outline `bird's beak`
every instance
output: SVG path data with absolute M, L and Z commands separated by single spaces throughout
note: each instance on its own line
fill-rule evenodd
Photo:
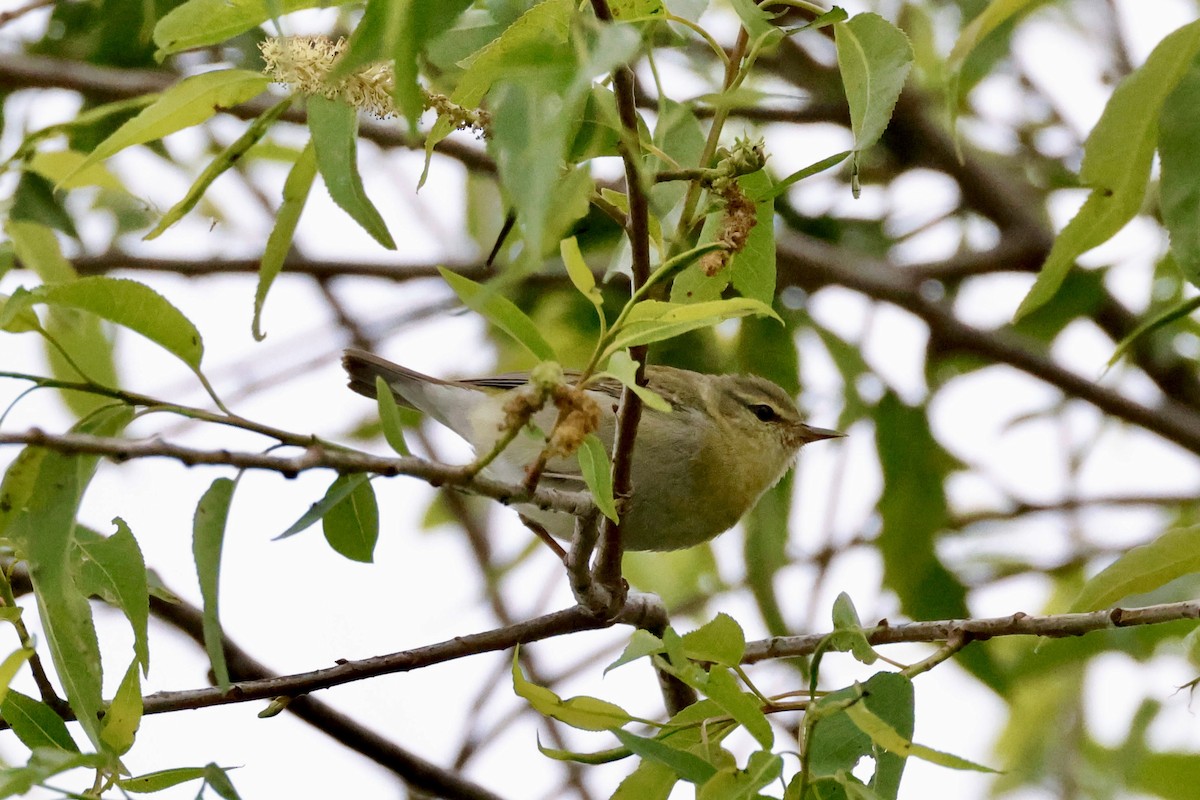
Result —
M 844 437 L 846 434 L 831 429 L 827 429 L 801 424 L 799 427 L 799 439 L 801 444 L 806 444 L 827 439 Z

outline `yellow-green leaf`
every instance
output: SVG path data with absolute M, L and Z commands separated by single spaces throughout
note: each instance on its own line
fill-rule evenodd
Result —
M 551 690 L 528 681 L 523 674 L 519 662 L 518 653 L 514 653 L 512 668 L 512 678 L 516 694 L 525 699 L 540 713 L 576 728 L 595 731 L 617 729 L 633 719 L 626 711 L 617 705 L 593 697 L 581 696 L 563 700 Z
M 1129 595 L 1150 592 L 1181 576 L 1200 572 L 1200 526 L 1193 526 L 1166 532 L 1150 543 L 1131 549 L 1086 583 L 1070 609 L 1074 612 L 1090 611 L 1110 607 Z

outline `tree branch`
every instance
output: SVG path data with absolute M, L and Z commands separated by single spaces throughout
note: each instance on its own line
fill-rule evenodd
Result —
M 176 460 L 186 465 L 222 465 L 245 469 L 258 469 L 278 472 L 289 478 L 311 469 L 331 469 L 341 473 L 369 472 L 388 477 L 404 475 L 421 479 L 435 487 L 449 485 L 497 500 L 503 504 L 528 503 L 545 510 L 554 510 L 575 515 L 586 513 L 594 508 L 589 493 L 540 488 L 531 493 L 519 484 L 510 484 L 480 475 L 468 476 L 458 467 L 431 462 L 417 457 L 390 458 L 355 451 L 331 449 L 315 445 L 304 448 L 300 455 L 288 457 L 268 454 L 191 448 L 155 439 L 136 440 L 75 434 L 52 434 L 33 428 L 21 433 L 0 433 L 0 445 L 17 444 L 44 447 L 61 453 L 103 455 L 119 462 L 140 458 L 163 457 Z
M 1135 608 L 1115 608 L 1084 613 L 1032 616 L 1020 612 L 1003 617 L 906 623 L 893 626 L 884 621 L 864 632 L 871 645 L 919 642 L 950 642 L 960 638 L 979 641 L 1002 636 L 1039 636 L 1053 638 L 1074 637 L 1101 630 L 1166 623 L 1184 620 L 1200 619 L 1200 599 Z M 747 643 L 742 663 L 751 664 L 770 659 L 806 656 L 812 654 L 828 634 L 811 634 L 802 636 L 775 637 Z

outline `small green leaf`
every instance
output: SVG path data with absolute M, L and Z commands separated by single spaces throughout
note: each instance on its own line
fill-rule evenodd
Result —
M 646 656 L 657 654 L 664 652 L 664 645 L 661 639 L 647 631 L 640 629 L 635 629 L 631 635 L 630 641 L 618 659 L 607 666 L 604 671 L 605 674 L 616 668 Z
M 658 739 L 641 737 L 621 729 L 612 731 L 622 743 L 634 753 L 645 760 L 660 763 L 670 768 L 681 778 L 700 786 L 716 773 L 716 768 L 700 757 L 690 752 L 677 749 Z
M 411 456 L 410 451 L 405 440 L 400 412 L 392 391 L 382 376 L 376 375 L 376 397 L 384 436 L 390 447 L 401 456 Z
M 757 751 L 750 754 L 745 770 L 734 767 L 728 767 L 718 772 L 701 787 L 697 794 L 697 800 L 756 800 L 761 797 L 759 790 L 776 780 L 782 772 L 783 760 L 781 756 L 770 752 Z
M 511 301 L 499 294 L 496 288 L 483 285 L 455 273 L 443 267 L 439 267 L 439 272 L 459 298 L 468 308 L 480 314 L 515 340 L 541 361 L 556 361 L 557 357 L 552 347 L 543 337 L 532 320 Z
M 745 637 L 741 626 L 728 614 L 718 613 L 714 619 L 682 637 L 686 656 L 690 659 L 720 664 L 732 667 L 740 664 L 745 648 Z
M 0 705 L 9 692 L 9 686 L 19 670 L 34 653 L 31 649 L 21 648 L 9 654 L 0 664 Z
M 517 653 L 513 653 L 512 676 L 515 693 L 529 702 L 536 711 L 577 729 L 596 731 L 618 729 L 632 719 L 626 711 L 617 705 L 592 697 L 582 696 L 563 700 L 551 690 L 528 681 L 522 673 Z
M 155 57 L 161 61 L 165 56 L 186 50 L 222 43 L 271 19 L 297 10 L 340 4 L 327 0 L 189 0 L 165 14 L 157 23 L 153 32 L 153 40 L 158 49 Z
M 780 318 L 771 308 L 758 300 L 749 298 L 730 298 L 687 304 L 649 300 L 641 301 L 635 305 L 620 328 L 613 331 L 613 339 L 606 349 L 608 355 L 629 347 L 665 340 L 689 331 L 712 326 L 726 320 L 751 315 Z
M 872 741 L 888 751 L 906 758 L 913 756 L 935 764 L 953 769 L 995 773 L 994 769 L 975 763 L 963 758 L 911 742 L 908 738 L 900 734 L 886 722 L 870 711 L 861 701 L 846 708 L 845 713 L 856 726 L 870 737 Z
M 773 747 L 774 741 L 773 731 L 762 709 L 761 702 L 754 695 L 743 690 L 728 668 L 721 666 L 712 666 L 702 691 L 747 730 L 765 750 L 769 750 Z
M 261 328 L 261 317 L 267 294 L 273 282 L 283 268 L 286 257 L 291 248 L 296 228 L 303 209 L 310 194 L 317 170 L 315 149 L 311 140 L 293 164 L 284 185 L 282 202 L 276 214 L 276 220 L 268 239 L 260 262 L 258 283 L 255 294 L 252 333 L 256 341 L 262 341 L 266 335 Z
M 14 691 L 9 691 L 0 707 L 0 713 L 21 742 L 32 750 L 45 748 L 56 749 L 71 753 L 80 753 L 79 748 L 71 736 L 62 718 L 43 702 Z
M 613 522 L 619 521 L 613 493 L 611 474 L 611 464 L 603 444 L 595 434 L 588 434 L 577 452 L 577 456 L 583 478 L 591 493 L 598 509 Z
M 1116 364 L 1132 345 L 1141 338 L 1177 320 L 1188 316 L 1200 308 L 1200 295 L 1186 299 L 1171 307 L 1144 320 L 1118 343 L 1106 366 L 1111 367 Z
M 1086 583 L 1070 610 L 1076 612 L 1096 610 L 1109 607 L 1129 595 L 1150 592 L 1181 576 L 1200 572 L 1200 525 L 1166 532 L 1150 543 L 1131 549 Z
M 1080 181 L 1093 189 L 1080 210 L 1058 235 L 1035 282 L 1015 313 L 1017 321 L 1045 303 L 1055 294 L 1078 257 L 1109 239 L 1128 223 L 1142 206 L 1159 133 L 1158 122 L 1166 99 L 1183 78 L 1200 49 L 1200 22 L 1193 22 L 1174 31 L 1158 44 L 1140 67 L 1126 76 L 1112 93 L 1099 120 L 1088 137 L 1080 170 Z
M 356 110 L 345 103 L 320 96 L 310 96 L 307 102 L 308 122 L 315 151 L 317 167 L 334 202 L 345 211 L 385 249 L 394 250 L 396 246 L 383 218 L 367 196 L 357 165 L 357 138 L 358 120 Z
M 584 259 L 576 237 L 572 236 L 560 241 L 560 254 L 564 263 L 568 276 L 575 288 L 591 302 L 598 307 L 603 303 L 602 295 L 596 285 L 595 276 Z
M 874 675 L 860 687 L 849 687 L 829 694 L 807 713 L 820 716 L 813 730 L 809 746 L 810 767 L 812 776 L 835 776 L 862 766 L 864 756 L 874 761 L 874 772 L 869 781 L 870 788 L 882 798 L 894 800 L 897 796 L 906 760 L 904 756 L 879 747 L 842 711 L 830 713 L 832 709 L 858 696 L 857 705 L 863 705 L 903 737 L 911 738 L 914 724 L 914 703 L 912 682 L 898 673 L 882 672 Z
M 878 657 L 866 638 L 863 627 L 853 603 L 848 594 L 841 592 L 835 600 L 832 612 L 833 625 L 835 632 L 829 637 L 833 642 L 833 647 L 839 650 L 850 651 L 859 662 L 870 665 L 877 661 Z
M 269 128 L 291 104 L 292 98 L 288 97 L 272 106 L 257 117 L 238 138 L 228 146 L 209 163 L 194 182 L 184 197 L 171 208 L 164 215 L 154 229 L 143 236 L 143 240 L 153 240 L 194 208 L 211 185 L 219 176 L 232 167 L 264 136 Z
M 358 473 L 339 483 L 340 476 L 333 482 L 322 499 L 312 504 L 306 512 L 294 523 L 282 533 L 273 539 L 280 540 L 294 535 L 308 528 L 324 517 L 332 507 L 340 503 L 362 484 L 368 481 L 370 476 L 365 473 Z
M 797 171 L 778 181 L 773 185 L 768 198 L 753 198 L 756 199 L 773 199 L 785 193 L 793 184 L 831 168 L 841 163 L 854 152 L 847 150 L 828 157 Z
M 330 487 L 329 493 L 338 493 L 353 481 L 357 483 L 340 503 L 332 504 L 322 518 L 323 531 L 327 541 L 334 550 L 349 559 L 369 564 L 373 559 L 373 552 L 378 540 L 379 528 L 378 506 L 373 488 L 369 481 L 355 481 L 359 476 L 342 476 L 338 477 Z
M 669 13 L 661 0 L 613 0 L 609 5 L 613 18 L 623 22 L 661 17 Z
M 86 311 L 140 333 L 166 349 L 194 369 L 198 369 L 203 355 L 203 344 L 198 330 L 181 312 L 153 289 L 137 281 L 101 276 L 90 276 L 62 283 L 45 284 L 30 291 L 32 302 L 77 309 Z
M 854 16 L 846 22 L 834 24 L 837 59 L 848 101 L 856 152 L 860 152 L 876 143 L 887 126 L 913 61 L 912 47 L 904 33 L 882 17 L 871 12 Z
M 227 769 L 210 762 L 204 769 L 205 779 L 208 785 L 224 800 L 241 800 L 228 776 Z
M 230 681 L 224 651 L 219 614 L 219 588 L 221 553 L 232 498 L 236 482 L 227 478 L 217 478 L 198 502 L 193 521 L 193 551 L 203 602 L 203 630 L 205 645 L 218 687 L 223 690 L 228 688 Z
M 18 287 L 18 291 L 23 295 L 14 299 L 6 295 L 0 294 L 0 329 L 10 333 L 37 332 L 42 330 L 39 319 L 30 307 L 31 303 L 29 292 Z
M 162 770 L 128 778 L 118 780 L 117 784 L 124 790 L 135 793 L 153 793 L 167 789 L 183 783 L 204 778 L 207 770 L 202 767 L 186 767 Z
M 135 659 L 130 665 L 113 699 L 107 708 L 102 724 L 100 737 L 109 751 L 119 756 L 127 752 L 133 745 L 143 712 L 139 666 L 139 662 Z
M 79 574 L 77 578 L 85 592 L 98 594 L 122 610 L 129 621 L 134 633 L 134 649 L 138 662 L 147 674 L 149 669 L 148 623 L 149 613 L 149 590 L 146 566 L 139 545 L 125 521 L 118 517 L 112 520 L 118 531 L 110 536 L 92 540 L 79 537 L 76 544 L 80 554 Z
M 1200 286 L 1200 213 L 1200 183 L 1195 179 L 1200 172 L 1200 119 L 1193 111 L 1200 106 L 1200 57 L 1193 60 L 1176 87 L 1164 102 L 1159 123 L 1158 147 L 1161 170 L 1159 185 L 1163 223 L 1170 235 L 1171 253 L 1185 276 L 1194 286 Z
M 636 393 L 645 405 L 650 408 L 663 413 L 669 413 L 674 409 L 663 397 L 647 387 L 638 385 L 636 381 L 636 372 L 638 365 L 629 354 L 627 350 L 620 350 L 612 354 L 607 365 L 607 370 L 600 375 L 614 378 Z
M 79 169 L 87 157 L 86 154 L 72 150 L 60 150 L 56 151 L 37 151 L 28 162 L 28 167 L 62 189 L 72 189 L 87 186 L 95 186 L 115 191 L 127 191 L 122 183 L 103 164 L 95 164 L 84 170 Z
M 217 70 L 185 78 L 161 93 L 153 103 L 123 125 L 97 146 L 67 179 L 129 147 L 160 139 L 174 132 L 200 124 L 224 109 L 232 108 L 262 93 L 269 84 L 269 80 L 260 73 L 243 70 Z
M 0 485 L 0 538 L 9 538 L 8 528 L 26 509 L 32 494 L 37 486 L 42 462 L 48 451 L 42 448 L 26 447 L 18 455 L 9 466 Z
M 757 222 L 749 233 L 743 249 L 732 256 L 730 261 L 731 281 L 735 290 L 744 297 L 756 299 L 768 307 L 773 302 L 776 290 L 776 250 L 774 226 L 774 203 L 772 199 L 758 200 L 755 205 Z M 749 197 L 772 196 L 773 186 L 770 176 L 763 170 L 740 177 L 738 184 Z

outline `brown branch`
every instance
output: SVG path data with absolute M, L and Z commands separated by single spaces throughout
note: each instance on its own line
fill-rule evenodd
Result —
M 968 640 L 983 640 L 1003 636 L 1036 636 L 1059 638 L 1079 636 L 1096 631 L 1146 625 L 1152 625 L 1200 618 L 1200 599 L 1136 608 L 1116 608 L 1083 613 L 1035 616 L 1018 613 L 1003 617 L 906 623 L 893 626 L 884 621 L 864 633 L 872 645 L 919 642 L 950 642 L 960 638 Z M 802 636 L 775 637 L 747 643 L 743 663 L 750 664 L 769 659 L 810 656 L 829 634 L 811 634 Z
M 134 70 L 103 67 L 70 60 L 23 54 L 0 54 L 0 89 L 12 91 L 36 88 L 57 88 L 77 91 L 94 99 L 105 101 L 122 100 L 163 91 L 178 81 L 180 76 L 164 70 Z M 409 136 L 398 123 L 365 119 L 360 122 L 359 136 L 384 147 L 400 147 L 419 151 L 424 149 L 424 140 L 418 136 Z M 494 175 L 496 165 L 482 150 L 448 138 L 436 144 L 435 152 L 457 160 L 469 169 Z M 225 111 L 242 119 L 254 119 L 278 101 L 277 97 L 264 95 Z M 292 107 L 280 118 L 291 123 L 305 124 L 307 119 L 303 109 Z
M 431 262 L 402 264 L 350 261 L 329 261 L 295 257 L 286 260 L 282 269 L 285 274 L 302 274 L 321 280 L 345 277 L 369 277 L 401 282 L 421 279 L 440 278 L 437 266 L 444 266 L 456 273 L 477 281 L 484 281 L 495 276 L 496 271 L 476 262 L 436 263 Z M 72 264 L 80 275 L 108 274 L 115 271 L 164 272 L 189 277 L 259 272 L 260 265 L 259 259 L 233 259 L 211 258 L 194 259 L 136 256 L 116 252 L 95 256 L 78 256 L 72 259 Z M 18 258 L 15 266 L 24 267 Z
M 1133 506 L 1172 506 L 1196 503 L 1196 494 L 1174 496 L 1166 495 L 1139 495 L 1084 498 L 1070 498 L 1050 503 L 1019 502 L 1006 509 L 991 509 L 964 513 L 953 517 L 947 526 L 955 529 L 992 521 L 1007 521 L 1029 515 L 1047 513 L 1063 513 L 1104 506 L 1126 507 Z
M 983 331 L 961 322 L 946 305 L 926 299 L 920 292 L 919 284 L 901 271 L 861 253 L 851 253 L 811 237 L 791 234 L 781 237 L 778 253 L 781 285 L 794 284 L 811 290 L 826 285 L 840 285 L 908 310 L 926 323 L 932 337 L 943 351 L 969 352 L 1015 367 L 1056 387 L 1069 396 L 1084 400 L 1108 414 L 1144 428 L 1194 453 L 1200 454 L 1200 414 L 1170 397 L 1164 397 L 1157 407 L 1148 407 L 1070 371 L 1037 351 L 1041 346 L 1008 331 Z
M 531 493 L 518 484 L 510 484 L 480 475 L 468 477 L 461 468 L 412 457 L 390 458 L 355 451 L 309 446 L 298 456 L 282 456 L 260 453 L 195 449 L 155 439 L 136 440 L 75 434 L 52 434 L 33 428 L 21 433 L 0 433 L 0 445 L 17 444 L 45 447 L 61 453 L 103 455 L 119 462 L 139 458 L 163 457 L 176 460 L 188 466 L 203 465 L 218 465 L 278 472 L 289 478 L 311 469 L 331 469 L 341 473 L 372 473 L 388 477 L 404 475 L 421 479 L 435 487 L 449 485 L 497 500 L 503 504 L 528 503 L 546 510 L 555 510 L 576 515 L 587 513 L 594 507 L 588 493 L 541 488 Z

